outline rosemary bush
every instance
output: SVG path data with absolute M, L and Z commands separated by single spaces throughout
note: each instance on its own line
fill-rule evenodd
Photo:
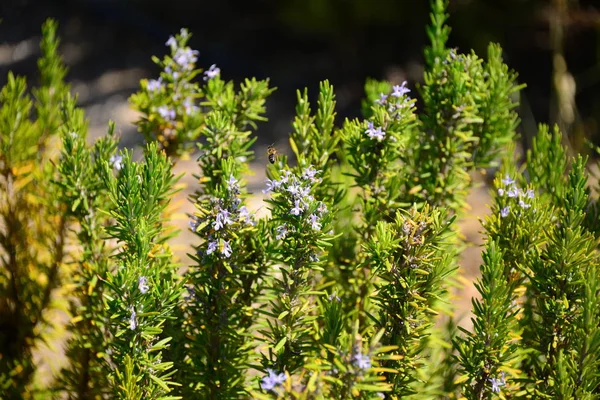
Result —
M 64 81 L 67 71 L 57 52 L 56 24 L 50 20 L 42 27 L 40 86 L 29 91 L 24 78 L 10 74 L 0 94 L 0 248 L 0 393 L 2 398 L 243 399 L 407 399 L 600 398 L 600 328 L 597 183 L 587 170 L 588 160 L 581 155 L 571 156 L 563 146 L 560 131 L 543 125 L 523 160 L 514 157 L 519 86 L 516 74 L 503 63 L 501 47 L 491 44 L 485 58 L 448 48 L 447 0 L 433 0 L 423 83 L 417 89 L 421 103 L 407 86 L 367 80 L 362 118 L 337 121 L 334 88 L 322 81 L 317 102 L 311 105 L 306 90 L 300 92 L 289 140 L 294 157 L 269 153 L 264 191 L 267 216 L 258 218 L 249 207 L 246 182 L 267 97 L 273 92 L 268 80 L 247 79 L 239 85 L 224 80 L 215 64 L 205 71 L 197 67 L 199 53 L 188 46 L 190 35 L 185 29 L 167 41 L 168 55 L 153 60 L 163 69 L 157 79 L 144 80 L 130 102 L 140 115 L 137 125 L 146 142 L 141 160 L 135 161 L 130 150 L 118 150 L 119 140 L 111 123 L 106 136 L 89 145 L 86 118 Z M 495 172 L 491 213 L 483 221 L 485 245 L 470 330 L 456 326 L 451 293 L 464 244 L 456 224 L 467 210 L 466 199 L 477 171 Z M 169 202 L 180 188 L 173 164 L 192 153 L 198 156 L 189 228 L 194 234 L 188 261 L 176 259 L 170 244 L 181 244 L 172 222 L 175 209 Z M 67 362 L 46 385 L 39 378 L 39 348 L 62 334 Z M 58 314 L 69 315 L 65 333 Z

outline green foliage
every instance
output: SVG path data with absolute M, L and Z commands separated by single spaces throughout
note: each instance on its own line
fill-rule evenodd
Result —
M 26 394 L 36 370 L 32 352 L 51 336 L 54 325 L 49 315 L 60 305 L 52 297 L 53 289 L 60 287 L 65 250 L 66 233 L 65 204 L 59 202 L 51 181 L 56 173 L 51 163 L 56 159 L 55 141 L 58 124 L 59 97 L 69 89 L 62 81 L 66 71 L 56 50 L 58 45 L 55 35 L 56 24 L 50 20 L 43 26 L 42 56 L 39 61 L 41 86 L 33 90 L 34 100 L 29 96 L 25 79 L 8 73 L 7 82 L 0 92 L 0 214 L 2 229 L 0 237 L 0 362 L 0 390 L 7 398 L 18 398 Z
M 86 119 L 64 81 L 66 70 L 57 53 L 56 24 L 50 21 L 43 28 L 40 86 L 29 95 L 25 80 L 10 73 L 0 93 L 0 392 L 1 398 L 241 399 L 370 399 L 597 398 L 600 390 L 600 333 L 598 231 L 598 201 L 583 158 L 568 156 L 559 131 L 542 125 L 521 169 L 513 157 L 518 117 L 515 111 L 520 88 L 515 75 L 503 62 L 500 46 L 490 44 L 486 59 L 448 49 L 447 0 L 433 0 L 421 107 L 406 86 L 370 80 L 365 84 L 364 117 L 337 122 L 335 92 L 327 80 L 321 83 L 313 111 L 306 90 L 300 92 L 289 139 L 294 159 L 270 153 L 264 201 L 266 216 L 255 215 L 246 186 L 259 121 L 265 121 L 265 100 L 273 91 L 267 80 L 246 79 L 240 86 L 224 80 L 215 64 L 205 71 L 196 68 L 197 53 L 188 46 L 190 35 L 185 29 L 167 41 L 169 55 L 153 59 L 163 70 L 158 80 L 144 80 L 130 103 L 142 114 L 137 126 L 147 142 L 139 162 L 128 149 L 120 151 L 112 123 L 106 136 L 88 145 Z M 472 301 L 472 328 L 456 325 L 450 294 L 463 246 L 455 223 L 465 212 L 473 173 L 497 167 L 490 213 L 483 223 L 485 238 L 481 276 L 474 285 L 480 296 Z M 176 156 L 186 157 L 197 147 L 198 165 L 189 224 L 194 240 L 189 246 L 191 264 L 181 269 L 170 246 L 181 238 L 170 223 L 174 213 L 170 203 L 179 187 L 173 171 Z M 42 347 L 52 336 L 57 308 L 68 314 L 65 363 L 49 386 L 40 384 L 35 374 Z
M 116 221 L 105 229 L 108 235 L 122 243 L 120 250 L 115 256 L 116 269 L 105 276 L 105 306 L 109 320 L 107 328 L 111 337 L 108 348 L 108 363 L 113 366 L 113 373 L 109 375 L 114 397 L 132 399 L 162 399 L 176 383 L 169 378 L 175 371 L 170 371 L 173 362 L 162 362 L 162 351 L 167 347 L 171 337 L 160 337 L 165 323 L 172 315 L 182 293 L 182 286 L 177 276 L 177 265 L 173 263 L 171 251 L 167 241 L 172 234 L 165 229 L 165 210 L 174 192 L 173 186 L 177 180 L 172 173 L 170 160 L 153 143 L 147 146 L 143 163 L 132 162 L 132 152 L 124 151 L 122 158 L 122 164 L 117 177 L 112 174 L 112 166 L 105 162 L 102 176 L 108 191 L 111 207 L 109 214 Z
M 74 295 L 70 300 L 71 321 L 68 328 L 72 336 L 68 342 L 66 353 L 70 363 L 62 372 L 56 389 L 73 395 L 77 397 L 106 395 L 108 389 L 103 358 L 107 349 L 106 341 L 108 317 L 104 307 L 103 298 L 104 288 L 102 279 L 113 265 L 110 259 L 112 247 L 107 244 L 101 228 L 105 227 L 110 223 L 107 214 L 98 211 L 108 203 L 107 187 L 102 179 L 105 159 L 114 158 L 117 144 L 113 134 L 114 124 L 110 126 L 109 134 L 91 146 L 86 145 L 87 127 L 83 111 L 76 108 L 74 99 L 66 98 L 63 107 L 62 130 L 63 149 L 58 167 L 59 175 L 55 183 L 59 186 L 60 201 L 71 206 L 66 210 L 69 222 L 76 233 L 76 238 L 72 244 L 81 250 L 71 255 L 69 271 L 72 275 L 71 281 L 64 286 Z

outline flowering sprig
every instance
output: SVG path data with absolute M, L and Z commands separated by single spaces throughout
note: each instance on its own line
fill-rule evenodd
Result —
M 271 213 L 269 224 L 272 230 L 271 252 L 274 264 L 279 264 L 280 277 L 272 277 L 264 299 L 270 306 L 270 310 L 260 310 L 265 319 L 260 323 L 268 345 L 262 360 L 263 367 L 277 369 L 292 374 L 302 365 L 302 361 L 316 345 L 313 339 L 312 311 L 315 307 L 309 295 L 315 280 L 315 272 L 321 270 L 321 257 L 332 238 L 328 231 L 332 216 L 325 199 L 314 198 L 315 189 L 320 180 L 319 176 L 320 172 L 309 166 L 298 171 L 270 169 L 271 178 L 267 180 L 266 192 L 272 195 L 267 201 L 270 205 Z
M 109 212 L 116 224 L 107 228 L 108 235 L 124 245 L 115 257 L 117 269 L 105 277 L 105 306 L 110 317 L 107 329 L 112 339 L 108 350 L 111 372 L 109 378 L 114 397 L 126 397 L 161 398 L 178 384 L 171 380 L 173 362 L 162 362 L 162 354 L 171 338 L 162 336 L 164 324 L 172 315 L 183 292 L 181 283 L 176 275 L 177 265 L 171 261 L 172 253 L 166 242 L 170 234 L 165 226 L 165 210 L 174 192 L 173 187 L 177 180 L 172 174 L 170 162 L 164 152 L 159 151 L 154 143 L 147 147 L 144 160 L 140 163 L 133 162 L 131 152 L 122 153 L 122 167 L 117 176 L 113 176 L 113 165 L 105 163 L 103 176 L 109 191 L 112 208 Z M 128 365 L 135 370 L 134 376 L 127 369 Z
M 251 348 L 251 338 L 246 332 L 254 322 L 254 311 L 252 306 L 260 290 L 259 284 L 266 269 L 263 251 L 263 236 L 264 224 L 259 225 L 244 203 L 246 195 L 243 183 L 239 177 L 241 169 L 247 168 L 246 163 L 237 158 L 230 157 L 221 161 L 219 166 L 205 172 L 214 171 L 215 177 L 205 183 L 195 195 L 195 212 L 190 222 L 190 228 L 201 240 L 192 258 L 195 262 L 186 275 L 193 294 L 182 310 L 186 322 L 185 335 L 185 352 L 196 355 L 178 366 L 183 376 L 189 371 L 195 371 L 194 385 L 202 388 L 202 398 L 238 398 L 246 394 L 245 382 L 246 368 Z M 181 394 L 185 396 L 199 396 L 195 388 L 182 388 Z

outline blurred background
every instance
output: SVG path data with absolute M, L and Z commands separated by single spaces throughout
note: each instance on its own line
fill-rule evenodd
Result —
M 200 51 L 199 66 L 206 69 L 213 63 L 221 67 L 222 78 L 240 81 L 246 77 L 269 78 L 278 89 L 267 102 L 269 122 L 260 125 L 255 179 L 249 179 L 250 191 L 256 193 L 257 209 L 261 209 L 260 192 L 266 155 L 261 152 L 273 141 L 284 151 L 294 114 L 296 90 L 307 86 L 312 99 L 316 99 L 319 80 L 329 79 L 336 89 L 339 121 L 359 115 L 364 82 L 368 76 L 398 83 L 407 80 L 414 96 L 423 74 L 423 49 L 427 42 L 425 27 L 429 20 L 429 2 L 425 0 L 257 0 L 253 1 L 149 0 L 0 0 L 0 86 L 5 83 L 8 69 L 26 76 L 35 84 L 41 24 L 48 16 L 57 19 L 60 25 L 61 52 L 70 70 L 68 77 L 90 121 L 91 139 L 105 134 L 109 118 L 115 120 L 124 146 L 133 147 L 142 142 L 132 123 L 137 117 L 126 100 L 138 87 L 139 79 L 157 77 L 159 70 L 150 59 L 152 55 L 163 56 L 166 52 L 165 41 L 182 27 L 187 27 L 193 34 L 190 46 Z M 575 151 L 585 150 L 585 138 L 600 144 L 600 0 L 450 0 L 450 25 L 452 29 L 449 45 L 484 56 L 488 42 L 499 42 L 504 49 L 506 63 L 520 74 L 520 82 L 528 84 L 522 93 L 520 110 L 522 143 L 527 148 L 539 122 L 558 123 Z M 475 292 L 469 281 L 477 274 L 480 260 L 480 219 L 486 214 L 489 188 L 480 184 L 469 198 L 472 209 L 464 219 L 461 226 L 467 240 L 474 244 L 464 252 L 462 265 L 467 278 L 465 290 L 459 294 L 463 310 L 470 310 L 470 298 Z M 193 241 L 183 220 L 181 243 Z M 194 179 L 188 174 L 185 179 L 189 185 L 182 197 L 194 190 Z M 194 171 L 193 160 L 177 166 L 182 170 Z M 182 202 L 182 212 L 192 211 L 189 202 Z M 186 246 L 180 250 L 185 263 Z

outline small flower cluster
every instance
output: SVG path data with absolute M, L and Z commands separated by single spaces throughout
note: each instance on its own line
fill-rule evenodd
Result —
M 525 210 L 531 207 L 531 203 L 527 202 L 535 197 L 533 189 L 530 189 L 525 191 L 517 187 L 515 180 L 508 176 L 501 180 L 502 185 L 497 191 L 499 197 L 503 197 L 506 195 L 507 198 L 516 200 L 517 204 L 520 208 Z M 503 219 L 509 216 L 511 211 L 511 206 L 507 205 L 501 209 L 500 214 Z
M 221 257 L 230 258 L 232 251 L 230 240 L 232 233 L 244 226 L 254 226 L 256 223 L 253 216 L 248 210 L 246 206 L 241 205 L 242 201 L 240 197 L 240 188 L 237 179 L 231 174 L 229 179 L 226 183 L 227 191 L 227 195 L 223 198 L 213 198 L 209 200 L 211 206 L 209 211 L 205 213 L 202 217 L 193 216 L 189 224 L 190 228 L 193 232 L 200 233 L 207 238 L 206 244 L 207 248 L 203 253 L 207 255 L 216 254 Z
M 120 171 L 122 169 L 123 165 L 123 158 L 121 155 L 115 154 L 110 157 L 109 162 L 113 168 L 114 168 L 118 171 Z
M 195 69 L 197 58 L 199 52 L 185 45 L 190 36 L 186 29 L 181 29 L 180 33 L 177 38 L 172 36 L 169 39 L 165 44 L 171 49 L 171 57 L 166 59 L 163 64 L 164 70 L 159 79 L 148 81 L 146 87 L 149 96 L 152 97 L 159 94 L 167 94 L 161 101 L 162 105 L 156 107 L 155 110 L 162 119 L 167 122 L 172 122 L 176 120 L 178 115 L 184 114 L 189 115 L 196 112 L 200 109 L 194 104 L 194 99 L 193 95 L 195 91 L 192 84 L 189 81 Z M 179 110 L 177 106 L 183 106 L 182 110 Z
M 353 358 L 353 365 L 360 369 L 364 371 L 369 369 L 370 367 L 371 369 L 371 360 L 369 356 L 367 355 L 363 355 L 360 350 L 361 349 L 356 348 L 355 351 Z
M 287 379 L 287 375 L 283 372 L 278 374 L 272 369 L 267 369 L 267 375 L 262 378 L 261 385 L 262 390 L 268 390 L 276 392 L 276 389 L 282 386 Z
M 408 94 L 411 90 L 406 87 L 407 83 L 405 80 L 401 85 L 394 85 L 392 89 L 392 93 L 390 94 L 381 93 L 380 98 L 375 101 L 375 103 L 381 106 L 387 106 L 388 111 L 390 114 L 394 114 L 401 109 L 407 106 L 409 101 L 411 100 Z
M 312 187 L 315 183 L 319 183 L 322 179 L 315 177 L 320 173 L 311 166 L 303 170 L 299 177 L 295 176 L 291 171 L 287 170 L 282 171 L 282 177 L 278 180 L 274 180 L 266 179 L 267 188 L 263 190 L 263 194 L 271 192 L 280 194 L 288 206 L 289 211 L 287 216 L 292 216 L 293 222 L 300 222 L 302 226 L 310 227 L 313 231 L 318 232 L 322 230 L 322 218 L 327 212 L 327 207 L 323 202 L 315 200 L 311 193 Z M 276 228 L 277 233 L 276 238 L 283 241 L 294 227 L 289 223 L 284 223 Z
M 505 386 L 506 382 L 505 380 L 505 376 L 504 372 L 502 372 L 499 378 L 488 378 L 488 382 L 491 384 L 491 388 L 492 392 L 496 393 L 500 393 L 502 385 L 503 386 Z
M 401 110 L 408 106 L 411 99 L 408 95 L 410 91 L 406 86 L 407 82 L 406 81 L 399 85 L 394 85 L 391 94 L 380 93 L 380 98 L 375 101 L 375 103 L 381 106 L 387 106 L 387 110 L 388 112 L 394 120 L 400 120 L 402 116 Z M 369 138 L 381 142 L 386 138 L 386 126 L 375 126 L 373 122 L 368 121 L 365 133 Z

